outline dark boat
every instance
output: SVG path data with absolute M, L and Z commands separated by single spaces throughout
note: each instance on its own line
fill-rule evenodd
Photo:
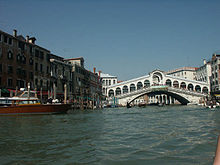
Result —
M 126 104 L 127 108 L 131 108 L 131 106 L 127 101 L 127 106 Z

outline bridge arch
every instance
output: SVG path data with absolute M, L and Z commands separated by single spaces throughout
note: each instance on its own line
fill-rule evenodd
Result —
M 195 91 L 200 92 L 201 92 L 201 87 L 198 85 L 195 86 Z
M 202 92 L 208 94 L 208 88 L 207 87 L 203 87 Z
M 181 82 L 180 87 L 180 88 L 185 89 L 186 89 L 186 83 L 185 82 Z
M 150 87 L 150 81 L 149 80 L 145 80 L 144 83 L 144 87 Z
M 126 85 L 124 85 L 122 89 L 123 93 L 124 94 L 128 93 L 128 86 Z
M 173 87 L 175 88 L 179 88 L 179 83 L 176 79 L 173 83 Z
M 167 79 L 165 83 L 166 85 L 171 87 L 172 85 L 172 81 L 169 79 Z
M 138 82 L 137 85 L 137 90 L 141 89 L 142 87 L 143 89 L 143 85 L 142 82 Z
M 130 92 L 137 90 L 136 89 L 135 84 L 132 83 L 130 86 Z
M 189 91 L 193 91 L 194 89 L 194 88 L 193 84 L 189 83 L 191 84 L 188 84 L 188 89 Z
M 154 72 L 152 77 L 153 79 L 153 84 L 161 84 L 163 79 L 163 77 L 162 73 L 161 73 L 157 71 L 158 72 Z
M 109 98 L 110 97 L 113 97 L 114 95 L 114 90 L 112 89 L 110 89 L 108 93 Z
M 115 92 L 116 94 L 116 96 L 121 94 L 121 88 L 119 87 L 117 87 Z

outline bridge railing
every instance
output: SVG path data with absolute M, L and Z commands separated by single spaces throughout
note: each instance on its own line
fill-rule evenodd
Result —
M 172 87 L 165 85 L 158 85 L 156 86 L 144 87 L 134 91 L 117 95 L 114 97 L 120 98 L 127 97 L 131 95 L 135 95 L 140 94 L 144 92 L 153 91 L 162 91 L 162 90 L 174 92 L 180 93 L 187 94 L 195 96 L 206 96 L 209 94 L 205 93 L 204 93 L 196 91 L 191 91 L 187 89 L 179 88 Z

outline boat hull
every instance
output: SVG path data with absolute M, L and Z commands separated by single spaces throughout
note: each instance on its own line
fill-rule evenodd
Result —
M 62 113 L 66 113 L 67 111 L 71 109 L 71 104 L 42 104 L 40 105 L 21 105 L 17 106 L 3 107 L 0 108 L 0 115 L 5 114 L 47 114 Z

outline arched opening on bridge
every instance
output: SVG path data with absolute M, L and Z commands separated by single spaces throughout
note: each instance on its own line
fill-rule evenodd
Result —
M 208 94 L 208 88 L 207 87 L 203 87 L 202 92 Z
M 201 87 L 198 85 L 195 86 L 195 91 L 197 92 L 201 92 Z
M 188 84 L 188 89 L 189 91 L 193 91 L 193 86 L 190 82 L 190 84 Z
M 166 85 L 171 87 L 172 85 L 172 83 L 170 79 L 167 79 L 166 81 Z
M 143 85 L 142 82 L 138 82 L 137 85 L 137 90 L 141 89 L 142 87 L 143 89 Z
M 167 98 L 164 94 L 163 97 L 163 102 L 161 103 L 166 104 L 167 100 Z
M 144 83 L 144 87 L 150 87 L 150 81 L 149 80 L 145 80 Z
M 130 87 L 130 92 L 132 92 L 136 90 L 135 84 L 131 84 Z
M 108 93 L 109 98 L 110 97 L 113 97 L 114 96 L 114 92 L 111 88 Z
M 158 72 L 155 72 L 153 75 L 153 84 L 158 85 L 162 82 L 161 81 L 163 78 L 162 74 Z
M 159 102 L 159 96 L 156 96 L 156 100 L 158 104 Z
M 116 90 L 116 96 L 121 94 L 121 88 L 117 87 Z
M 180 87 L 180 88 L 185 89 L 186 89 L 186 83 L 185 82 L 181 82 Z
M 123 91 L 123 95 L 124 94 L 128 93 L 128 86 L 124 85 L 126 86 L 123 86 L 123 90 L 122 88 Z
M 179 88 L 179 82 L 178 81 L 174 81 L 173 84 L 174 89 L 175 88 Z

